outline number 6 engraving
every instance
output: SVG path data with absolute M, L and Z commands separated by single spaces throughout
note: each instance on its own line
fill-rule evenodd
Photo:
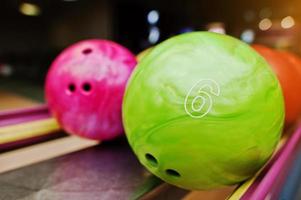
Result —
M 211 79 L 201 79 L 190 89 L 185 98 L 184 107 L 187 114 L 194 118 L 201 118 L 205 116 L 209 113 L 211 109 L 213 104 L 212 95 L 219 96 L 220 94 L 220 88 L 219 84 L 215 81 Z M 204 88 L 208 88 L 210 92 L 205 91 Z M 197 94 L 198 95 L 194 96 L 191 95 L 195 95 L 196 92 Z M 193 98 L 192 100 L 190 99 Z

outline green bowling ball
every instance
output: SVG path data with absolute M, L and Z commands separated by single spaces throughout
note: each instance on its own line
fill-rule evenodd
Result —
M 158 45 L 143 58 L 136 68 L 128 84 L 124 98 L 123 107 L 123 120 L 128 141 L 141 163 L 154 174 L 167 182 L 186 189 L 209 189 L 238 183 L 250 177 L 263 166 L 272 154 L 280 138 L 284 119 L 284 105 L 282 92 L 278 81 L 265 60 L 246 44 L 229 36 L 206 32 L 196 32 L 176 36 L 167 40 Z

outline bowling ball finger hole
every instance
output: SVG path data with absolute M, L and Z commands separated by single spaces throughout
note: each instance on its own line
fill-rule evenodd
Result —
M 92 88 L 91 84 L 89 83 L 84 83 L 82 86 L 82 90 L 87 93 L 91 92 Z
M 85 49 L 81 52 L 85 55 L 89 55 L 88 54 L 92 53 L 92 49 L 91 48 L 87 48 Z
M 178 177 L 176 178 L 181 177 L 180 173 L 173 169 L 169 169 L 165 170 L 166 174 L 173 177 Z
M 68 92 L 72 93 L 75 92 L 76 89 L 75 84 L 71 83 L 68 85 Z
M 158 161 L 157 160 L 152 154 L 148 153 L 144 155 L 146 156 L 145 157 L 148 162 L 153 166 L 156 167 L 158 165 Z

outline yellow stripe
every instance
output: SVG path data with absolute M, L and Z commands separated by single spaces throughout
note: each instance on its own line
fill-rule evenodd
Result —
M 266 165 L 264 165 L 256 174 L 253 178 L 250 179 L 245 182 L 234 191 L 234 193 L 226 200 L 239 200 L 245 193 L 254 182 Z M 271 158 L 272 159 L 276 153 L 280 150 L 283 145 L 284 145 L 288 138 L 287 133 L 286 135 L 282 137 L 282 138 L 278 144 L 276 150 Z
M 237 188 L 234 192 L 228 199 L 229 200 L 239 200 L 247 190 L 250 187 L 257 177 L 259 173 L 257 174 L 251 179 L 250 179 L 242 184 L 242 185 Z
M 0 144 L 4 144 L 6 143 L 13 142 L 30 138 L 44 135 L 60 130 L 60 128 L 57 122 L 54 118 L 48 118 L 50 119 L 35 120 L 37 121 L 28 122 L 15 125 L 6 126 L 0 128 Z
M 20 168 L 26 166 L 57 157 L 94 146 L 100 143 L 99 141 L 84 139 L 74 136 L 68 136 L 58 139 L 57 139 L 42 143 L 15 150 L 0 154 L 0 173 L 2 173 Z

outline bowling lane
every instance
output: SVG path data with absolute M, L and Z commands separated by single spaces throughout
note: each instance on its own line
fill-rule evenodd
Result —
M 75 199 L 79 200 L 108 199 L 136 199 L 140 197 L 144 197 L 150 199 L 181 199 L 188 191 L 167 185 L 148 173 L 138 162 L 134 155 L 131 151 L 125 139 L 110 143 L 106 143 L 74 153 L 59 157 L 6 173 L 0 175 L 0 199 L 22 199 L 24 200 L 44 198 L 42 199 Z
M 140 165 L 128 146 L 127 142 L 123 139 L 116 142 L 103 144 L 59 157 L 4 173 L 0 174 L 0 199 L 34 199 L 43 196 L 44 199 L 64 199 L 68 198 L 75 199 L 99 199 L 100 196 L 106 199 L 119 199 L 130 198 L 135 199 L 142 196 L 146 196 L 146 198 L 159 199 L 179 199 L 189 192 L 176 188 L 162 182 L 158 179 L 151 175 Z M 36 106 L 40 102 L 3 90 L 0 93 L 1 97 L 0 102 L 0 110 L 6 110 Z M 31 154 L 31 158 L 26 156 L 27 160 L 33 159 L 38 160 L 36 155 Z M 7 154 L 15 151 L 0 154 L 1 159 Z M 27 151 L 23 148 L 16 151 L 23 152 Z M 29 149 L 35 145 L 26 148 Z
M 13 93 L 8 92 L 4 90 L 0 90 L 0 111 L 11 109 L 15 109 L 29 107 L 35 105 L 39 104 L 38 103 L 37 101 L 24 97 L 18 95 Z
M 0 131 L 1 138 L 0 139 L 0 153 L 10 150 L 54 139 L 65 136 L 67 134 L 62 133 L 59 128 L 55 120 L 50 118 L 48 113 L 46 109 L 43 109 L 44 106 L 38 100 L 30 98 L 31 94 L 35 94 L 40 97 L 43 95 L 41 91 L 34 88 L 27 84 L 23 84 L 19 85 L 18 87 L 28 91 L 28 96 L 23 96 L 21 92 L 10 92 L 12 87 L 14 88 L 18 86 L 9 82 L 5 84 L 0 86 L 0 115 L 2 114 L 1 120 L 0 127 L 2 127 Z M 3 113 L 15 113 L 10 117 L 7 118 Z M 16 113 L 19 112 L 18 117 L 16 117 Z M 32 114 L 27 113 L 32 110 Z M 27 110 L 28 112 L 22 113 Z

